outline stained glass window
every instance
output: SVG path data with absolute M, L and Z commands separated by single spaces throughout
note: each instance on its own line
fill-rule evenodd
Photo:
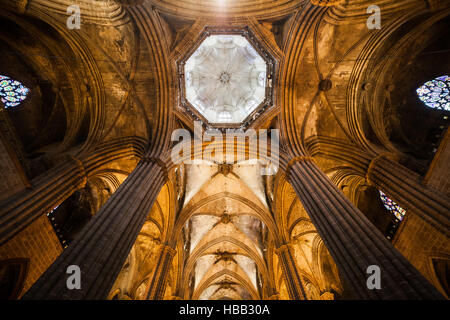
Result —
M 47 212 L 47 216 L 50 216 L 53 212 L 54 214 L 54 212 L 59 206 L 60 205 L 57 206 L 48 213 Z
M 417 93 L 421 101 L 425 103 L 425 105 L 431 108 L 448 111 L 450 111 L 450 77 L 446 75 L 427 82 L 424 85 L 417 89 Z
M 379 191 L 381 200 L 386 208 L 388 210 L 395 215 L 396 218 L 400 221 L 402 221 L 406 213 L 406 210 L 402 208 L 391 199 L 385 194 L 381 191 Z
M 12 79 L 6 76 L 0 75 L 0 96 L 1 100 L 5 106 L 5 108 L 15 107 L 19 105 L 22 101 L 26 99 L 27 94 L 29 93 L 29 89 L 24 86 L 18 81 Z
M 266 100 L 266 82 L 268 71 L 267 63 L 261 55 L 245 37 L 237 34 L 233 35 L 216 34 L 206 37 L 194 53 L 187 59 L 184 67 L 185 81 L 185 93 L 187 101 L 210 123 L 219 124 L 241 123 Z M 252 104 L 246 104 L 250 100 L 254 100 Z

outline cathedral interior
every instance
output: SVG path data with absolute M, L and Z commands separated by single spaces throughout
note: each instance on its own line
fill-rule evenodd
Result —
M 5 0 L 0 0 L 0 299 L 129 300 L 439 300 L 450 299 L 450 171 L 450 0 Z M 229 138 L 227 132 L 245 132 L 244 140 Z M 259 134 L 259 148 L 249 146 Z

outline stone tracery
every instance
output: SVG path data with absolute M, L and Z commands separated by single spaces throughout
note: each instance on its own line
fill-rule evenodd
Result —
M 406 17 L 411 2 L 384 2 L 387 14 L 389 33 L 367 33 L 359 11 L 368 1 L 281 1 L 275 8 L 271 1 L 230 1 L 230 5 L 219 10 L 211 0 L 200 10 L 193 1 L 128 1 L 124 7 L 116 1 L 106 16 L 101 4 L 90 6 L 87 24 L 79 34 L 62 34 L 61 46 L 47 40 L 37 21 L 27 22 L 12 5 L 13 14 L 1 14 L 0 18 L 26 27 L 38 44 L 16 49 L 24 51 L 46 48 L 51 52 L 63 51 L 73 58 L 67 61 L 35 59 L 31 65 L 39 71 L 49 63 L 48 82 L 37 80 L 36 89 L 58 92 L 51 114 L 57 119 L 68 119 L 63 141 L 49 140 L 50 132 L 21 151 L 10 148 L 12 141 L 25 141 L 11 128 L 34 117 L 21 112 L 1 114 L 2 149 L 8 156 L 8 179 L 15 188 L 0 201 L 0 259 L 10 259 L 18 240 L 32 233 L 31 228 L 41 222 L 53 237 L 45 240 L 56 247 L 46 263 L 38 266 L 33 251 L 25 252 L 38 276 L 26 278 L 20 297 L 32 298 L 78 298 L 145 299 L 226 299 L 439 298 L 446 293 L 439 271 L 445 263 L 445 237 L 448 232 L 448 190 L 439 175 L 445 171 L 448 133 L 429 167 L 422 157 L 412 157 L 405 138 L 393 133 L 390 126 L 404 127 L 398 106 L 401 101 L 405 70 L 412 67 L 394 58 L 384 60 L 385 53 L 398 50 L 396 42 L 420 57 L 422 50 L 402 26 L 417 18 L 416 29 L 431 48 L 438 41 L 424 31 L 429 27 L 432 34 L 448 31 L 447 7 L 428 9 L 429 19 L 419 14 L 421 6 Z M 169 161 L 171 128 L 192 128 L 198 114 L 179 107 L 179 61 L 185 61 L 186 99 L 211 125 L 232 123 L 258 129 L 281 129 L 283 143 L 278 174 L 261 177 L 257 160 L 225 164 L 196 160 L 179 165 Z M 74 241 L 62 250 L 51 226 L 39 217 L 71 198 L 77 192 L 90 192 L 92 216 Z M 385 233 L 391 221 L 380 206 L 377 190 L 383 190 L 408 211 L 401 229 L 388 241 Z M 66 292 L 58 277 L 63 265 L 70 262 L 89 269 L 94 274 L 81 292 Z M 364 261 L 381 265 L 394 272 L 383 279 L 388 288 L 374 294 L 364 288 Z M 417 225 L 435 237 L 433 257 L 440 258 L 435 274 L 423 266 L 426 249 L 411 232 Z M 257 47 L 236 33 L 219 41 L 203 33 L 219 22 L 227 29 L 250 30 Z M 42 20 L 40 0 L 32 0 L 26 9 L 28 15 Z M 48 15 L 60 17 L 60 0 L 49 1 Z M 49 19 L 46 34 L 60 34 L 60 21 Z M 227 46 L 238 54 L 229 60 L 222 49 Z M 18 157 L 20 166 L 33 168 L 35 176 L 16 168 Z M 264 109 L 264 101 L 271 86 L 270 108 Z M 217 60 L 228 61 L 231 68 L 217 68 Z M 414 59 L 418 75 L 428 68 L 418 62 Z M 419 127 L 423 136 L 431 132 L 432 125 Z M 261 50 L 263 46 L 272 60 L 272 70 Z M 202 53 L 191 55 L 195 42 Z M 210 8 L 218 9 L 217 17 L 212 16 Z M 226 97 L 240 97 L 231 104 Z M 108 262 L 108 270 L 96 260 Z M 413 112 L 407 119 L 417 123 Z M 78 81 L 77 70 L 86 80 Z M 9 46 L 12 39 L 0 39 Z M 201 48 L 210 41 L 211 48 Z M 25 102 L 36 105 L 35 99 Z

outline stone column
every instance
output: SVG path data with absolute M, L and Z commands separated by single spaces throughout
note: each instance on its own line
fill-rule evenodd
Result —
M 385 155 L 381 155 L 374 158 L 370 164 L 367 172 L 366 179 L 368 183 L 374 186 L 386 194 L 403 208 L 416 214 L 429 223 L 444 234 L 449 235 L 450 225 L 450 199 L 445 195 L 440 192 L 422 184 L 422 178 L 416 173 L 389 159 Z
M 66 199 L 77 190 L 83 188 L 87 181 L 87 177 L 83 168 L 77 161 L 72 159 L 50 170 L 47 174 L 43 175 L 32 181 L 32 187 L 24 190 L 13 196 L 3 201 L 0 205 L 0 245 L 5 243 L 43 214 L 49 212 Z
M 367 152 L 355 145 L 344 142 L 334 138 L 319 136 L 311 136 L 306 142 L 306 146 L 309 155 L 314 156 L 318 156 L 318 155 L 340 161 L 350 165 L 359 175 L 364 176 L 366 173 L 371 161 L 376 155 L 373 153 Z
M 66 161 L 31 181 L 31 187 L 22 191 L 0 203 L 0 246 L 6 242 L 19 232 L 29 225 L 40 216 L 49 212 L 65 200 L 76 191 L 84 187 L 87 182 L 88 176 L 94 175 L 97 169 L 113 161 L 133 156 L 141 157 L 144 151 L 141 147 L 142 141 L 136 138 L 128 138 L 106 143 L 98 147 L 92 154 L 82 157 L 81 160 L 71 157 Z
M 354 205 L 335 186 L 323 172 L 307 157 L 299 157 L 290 162 L 288 169 L 288 179 L 292 185 L 338 267 L 340 272 L 351 288 L 356 299 L 443 299 L 442 295 L 401 255 Z M 371 274 L 367 273 L 368 267 L 373 265 L 378 266 L 381 272 L 381 289 L 369 290 L 367 284 L 367 280 Z
M 158 262 L 150 284 L 147 296 L 147 300 L 163 300 L 165 291 L 167 280 L 170 270 L 172 263 L 173 258 L 176 254 L 176 250 L 167 245 L 162 247 Z
M 309 140 L 307 144 L 308 151 L 313 155 L 321 155 L 345 162 L 351 165 L 359 175 L 363 176 L 372 185 L 385 193 L 403 208 L 419 216 L 432 225 L 444 234 L 449 235 L 450 225 L 450 199 L 444 194 L 426 185 L 420 175 L 382 154 L 377 156 L 367 152 L 354 145 L 342 142 L 335 139 L 324 137 L 316 137 Z
M 147 160 L 140 162 L 136 168 L 100 210 L 80 232 L 78 237 L 59 257 L 23 297 L 25 299 L 106 299 L 109 292 L 140 231 L 151 208 L 165 182 L 167 174 L 158 160 Z M 81 290 L 68 290 L 66 282 L 69 276 L 66 272 L 70 265 L 79 266 L 81 271 Z
M 307 299 L 302 281 L 300 275 L 296 266 L 294 257 L 292 251 L 289 244 L 285 244 L 276 249 L 276 250 L 280 263 L 281 263 L 283 272 L 288 290 L 290 298 L 293 300 L 305 300 Z

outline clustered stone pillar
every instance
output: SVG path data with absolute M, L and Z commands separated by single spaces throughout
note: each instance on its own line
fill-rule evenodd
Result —
M 177 252 L 171 246 L 164 245 L 161 250 L 160 256 L 150 284 L 147 296 L 147 300 L 162 300 L 164 297 L 165 290 L 168 277 L 172 263 L 173 258 Z
M 6 242 L 19 232 L 25 228 L 41 215 L 50 211 L 65 200 L 76 191 L 84 187 L 87 182 L 88 176 L 95 173 L 96 169 L 101 167 L 110 162 L 132 156 L 141 157 L 143 152 L 139 147 L 143 142 L 135 138 L 128 138 L 106 143 L 98 148 L 91 154 L 84 157 L 80 160 L 73 157 L 49 171 L 33 180 L 31 187 L 5 200 L 0 203 L 0 246 Z
M 442 295 L 401 255 L 354 205 L 336 188 L 325 174 L 307 157 L 300 157 L 293 160 L 288 167 L 288 178 L 333 258 L 338 266 L 341 273 L 351 288 L 356 298 L 361 299 L 443 299 Z M 381 289 L 370 290 L 367 285 L 367 280 L 370 275 L 366 271 L 371 264 L 379 267 L 381 271 Z
M 158 160 L 147 159 L 140 162 L 136 168 L 100 210 L 81 231 L 78 237 L 58 258 L 22 298 L 26 299 L 105 299 L 109 292 L 140 231 L 151 208 L 165 182 L 167 173 Z M 77 265 L 81 271 L 81 290 L 69 290 L 66 283 L 68 277 L 67 268 L 72 265 Z
M 444 234 L 449 235 L 450 225 L 450 201 L 448 197 L 436 190 L 434 190 L 421 183 L 421 177 L 417 174 L 383 155 L 380 155 L 372 160 L 367 171 L 366 179 L 369 183 L 385 193 L 392 199 L 406 210 L 410 210 L 432 225 Z
M 296 266 L 294 257 L 292 251 L 289 244 L 285 244 L 276 249 L 279 260 L 281 264 L 286 283 L 288 289 L 289 295 L 292 300 L 305 300 L 307 299 L 302 281 L 300 275 Z
M 386 194 L 403 208 L 419 216 L 438 230 L 444 234 L 449 235 L 450 225 L 450 200 L 446 195 L 425 185 L 422 178 L 417 173 L 390 159 L 386 155 L 382 154 L 377 156 L 367 152 L 354 145 L 353 145 L 325 137 L 316 137 L 308 142 L 308 150 L 312 155 L 316 155 L 320 154 L 331 158 L 351 164 L 354 169 L 372 185 Z
M 50 212 L 55 207 L 62 202 L 77 190 L 83 188 L 87 182 L 87 178 L 83 168 L 76 160 L 73 159 L 49 171 L 49 173 L 39 177 L 33 181 L 33 187 L 27 189 L 0 203 L 0 246 L 6 242 L 19 232 L 28 226 L 37 218 L 46 212 Z

